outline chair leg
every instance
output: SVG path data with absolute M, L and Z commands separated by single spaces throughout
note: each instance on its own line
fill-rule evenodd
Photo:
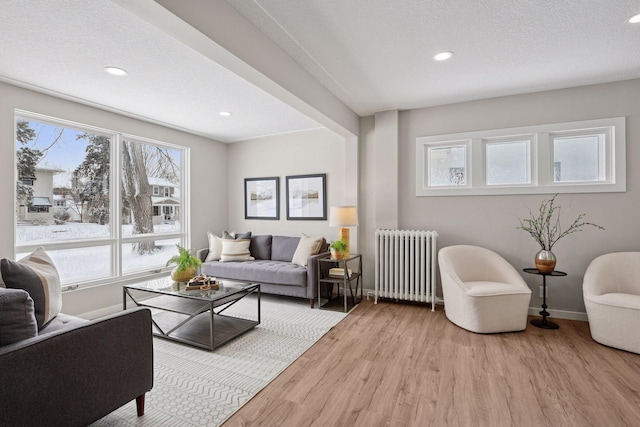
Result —
M 137 397 L 136 400 L 137 415 L 140 416 L 144 415 L 145 405 L 145 394 L 142 395 Z

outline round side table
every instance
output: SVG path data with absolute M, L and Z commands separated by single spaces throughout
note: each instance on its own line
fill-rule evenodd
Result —
M 543 299 L 542 310 L 538 313 L 543 317 L 540 319 L 534 319 L 529 322 L 536 327 L 547 329 L 559 329 L 559 325 L 553 322 L 547 320 L 549 313 L 545 310 L 547 309 L 546 298 L 546 276 L 554 276 L 558 277 L 567 275 L 567 273 L 559 271 L 553 271 L 549 273 L 541 273 L 538 269 L 534 268 L 526 268 L 522 270 L 527 273 L 532 274 L 541 275 L 543 278 Z

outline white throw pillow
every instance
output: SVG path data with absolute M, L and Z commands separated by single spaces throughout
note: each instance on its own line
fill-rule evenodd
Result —
M 305 267 L 307 266 L 307 261 L 309 257 L 318 253 L 320 249 L 322 244 L 323 238 L 322 236 L 309 236 L 302 234 L 299 242 L 291 262 L 298 265 Z
M 210 232 L 207 232 L 209 245 L 209 251 L 207 256 L 204 262 L 212 261 L 216 261 L 220 260 L 222 252 L 222 238 Z
M 222 239 L 222 251 L 220 259 L 221 262 L 240 261 L 247 261 L 254 260 L 250 253 L 249 248 L 252 239 L 240 239 L 238 240 Z

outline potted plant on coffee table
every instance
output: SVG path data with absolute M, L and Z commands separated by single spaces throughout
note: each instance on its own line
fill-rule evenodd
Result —
M 202 264 L 201 260 L 192 254 L 189 250 L 184 248 L 179 245 L 175 245 L 178 247 L 179 253 L 167 261 L 166 266 L 173 264 L 178 265 L 171 271 L 171 278 L 176 282 L 186 282 L 195 276 L 196 276 L 198 267 Z

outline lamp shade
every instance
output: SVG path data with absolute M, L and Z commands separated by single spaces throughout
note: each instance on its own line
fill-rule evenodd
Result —
M 358 226 L 358 219 L 357 208 L 354 206 L 332 206 L 330 209 L 330 213 L 329 226 L 334 227 L 339 227 Z

